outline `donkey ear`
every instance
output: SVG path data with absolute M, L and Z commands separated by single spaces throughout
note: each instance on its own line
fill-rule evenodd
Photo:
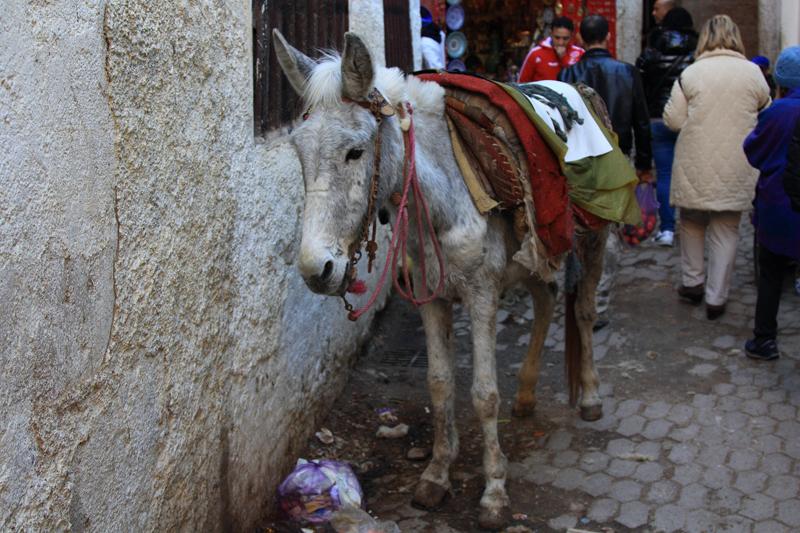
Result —
M 354 100 L 364 100 L 373 86 L 374 81 L 374 69 L 370 52 L 360 37 L 354 33 L 348 31 L 345 35 L 345 42 L 342 60 L 342 77 L 343 95 Z
M 316 63 L 310 58 L 290 45 L 288 43 L 283 36 L 277 29 L 273 29 L 273 43 L 276 55 L 283 71 L 293 88 L 299 95 L 303 94 L 306 83 L 316 65 Z

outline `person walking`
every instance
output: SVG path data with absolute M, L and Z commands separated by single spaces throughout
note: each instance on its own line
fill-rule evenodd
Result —
M 608 49 L 609 31 L 608 21 L 601 15 L 589 15 L 582 20 L 580 27 L 581 38 L 587 49 L 579 62 L 561 71 L 558 80 L 569 83 L 583 83 L 596 91 L 605 101 L 614 131 L 617 136 L 620 149 L 630 157 L 635 144 L 635 166 L 640 180 L 651 181 L 652 155 L 649 116 L 643 87 L 638 70 L 632 65 L 614 59 Z M 608 309 L 618 264 L 621 245 L 617 233 L 612 231 L 607 239 L 603 273 L 597 289 L 596 308 L 598 316 L 595 326 L 596 330 L 608 324 Z
M 774 99 L 776 96 L 777 89 L 774 78 L 770 70 L 770 59 L 762 55 L 757 55 L 751 58 L 751 61 L 760 68 L 770 89 L 770 97 Z
M 800 213 L 800 122 L 798 122 L 793 135 L 787 157 L 787 167 L 783 179 L 784 188 L 789 199 L 793 210 Z
M 675 222 L 674 208 L 670 205 L 669 198 L 672 172 L 677 134 L 665 126 L 662 118 L 664 107 L 670 96 L 672 87 L 683 71 L 693 62 L 697 41 L 697 34 L 693 29 L 693 21 L 689 12 L 683 8 L 675 7 L 673 3 L 664 2 L 656 6 L 660 10 L 667 10 L 659 20 L 660 24 L 649 36 L 649 45 L 637 60 L 636 64 L 642 75 L 651 120 L 650 124 L 652 139 L 653 154 L 656 170 L 656 186 L 660 221 L 659 230 L 654 241 L 661 246 L 672 246 L 674 242 Z M 654 7 L 654 17 L 657 11 Z
M 759 271 L 754 336 L 745 343 L 745 351 L 748 357 L 759 360 L 772 360 L 779 357 L 777 342 L 777 318 L 784 277 L 792 261 L 800 261 L 800 213 L 793 209 L 788 191 L 792 190 L 792 176 L 798 176 L 800 160 L 800 45 L 784 49 L 776 62 L 775 77 L 781 98 L 759 115 L 757 127 L 745 140 L 744 150 L 751 165 L 760 170 L 754 203 L 753 223 L 757 234 Z
M 574 23 L 567 17 L 559 17 L 554 19 L 551 25 L 551 35 L 535 47 L 530 50 L 522 64 L 519 77 L 519 83 L 525 83 L 546 80 L 556 80 L 558 74 L 562 69 L 578 62 L 585 50 L 571 43 L 574 31 Z
M 660 25 L 670 10 L 674 9 L 676 6 L 676 0 L 656 0 L 653 5 L 653 8 L 651 13 L 656 23 L 656 24 Z
M 665 106 L 663 118 L 667 127 L 678 132 L 670 193 L 670 202 L 680 209 L 680 239 L 682 283 L 678 290 L 679 297 L 698 306 L 705 296 L 707 319 L 714 320 L 724 314 L 734 265 L 741 215 L 751 204 L 758 173 L 748 162 L 741 145 L 756 124 L 758 112 L 770 103 L 769 88 L 759 68 L 744 57 L 744 49 L 739 28 L 728 15 L 716 15 L 707 21 L 700 32 L 695 62 L 685 69 L 672 88 L 670 98 Z M 708 240 L 708 272 L 704 264 L 704 249 Z
M 429 10 L 424 6 L 420 8 L 421 28 L 421 39 L 420 44 L 422 59 L 422 65 L 423 69 L 445 69 L 444 33 L 434 21 Z

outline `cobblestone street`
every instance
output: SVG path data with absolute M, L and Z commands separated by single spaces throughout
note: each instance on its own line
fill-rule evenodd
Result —
M 771 363 L 753 362 L 743 355 L 743 344 L 751 331 L 756 292 L 753 282 L 752 231 L 744 220 L 728 313 L 714 323 L 707 320 L 703 306 L 693 307 L 679 302 L 673 289 L 679 284 L 679 249 L 647 245 L 625 251 L 612 304 L 610 325 L 595 334 L 595 355 L 601 378 L 605 417 L 587 424 L 568 406 L 563 377 L 563 310 L 550 331 L 539 385 L 536 415 L 528 419 L 511 419 L 510 412 L 520 360 L 529 339 L 530 299 L 522 292 L 507 293 L 498 320 L 498 370 L 503 401 L 500 418 L 501 442 L 510 462 L 508 488 L 517 531 L 562 531 L 574 527 L 590 531 L 720 531 L 787 532 L 800 530 L 800 374 L 796 368 L 800 351 L 800 299 L 787 285 L 779 314 L 781 359 Z M 453 493 L 439 512 L 423 512 L 408 505 L 414 485 L 425 463 L 405 459 L 409 447 L 431 447 L 432 433 L 425 379 L 424 339 L 416 312 L 395 299 L 381 318 L 378 335 L 357 363 L 348 386 L 329 418 L 321 423 L 338 436 L 333 447 L 311 442 L 307 456 L 336 456 L 358 465 L 370 509 L 378 517 L 397 521 L 402 531 L 476 531 L 477 504 L 483 484 L 480 431 L 469 400 L 470 372 L 469 327 L 462 309 L 456 319 L 458 382 L 457 414 L 462 452 L 452 471 Z M 402 421 L 412 426 L 408 438 L 391 441 L 374 439 L 376 407 L 392 406 Z

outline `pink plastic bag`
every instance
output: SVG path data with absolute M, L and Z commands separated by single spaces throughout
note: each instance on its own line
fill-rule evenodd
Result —
M 657 222 L 657 215 L 659 204 L 656 198 L 656 193 L 654 185 L 648 182 L 641 182 L 636 187 L 635 194 L 641 210 L 642 224 L 636 226 L 632 225 L 625 225 L 622 229 L 622 235 L 625 242 L 632 246 L 638 245 L 649 237 L 655 229 Z

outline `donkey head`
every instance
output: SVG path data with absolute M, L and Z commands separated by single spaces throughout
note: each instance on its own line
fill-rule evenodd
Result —
M 354 102 L 364 102 L 374 86 L 375 71 L 370 53 L 362 40 L 353 33 L 346 33 L 344 51 L 340 59 L 329 56 L 318 63 L 289 45 L 278 31 L 273 30 L 274 47 L 282 69 L 296 92 L 304 97 L 309 113 L 303 123 L 292 133 L 291 140 L 302 165 L 305 190 L 305 205 L 301 246 L 299 258 L 299 269 L 307 285 L 314 292 L 332 295 L 344 294 L 349 278 L 349 253 L 351 248 L 359 243 L 368 207 L 370 183 L 373 171 L 375 140 L 380 125 L 371 113 Z

